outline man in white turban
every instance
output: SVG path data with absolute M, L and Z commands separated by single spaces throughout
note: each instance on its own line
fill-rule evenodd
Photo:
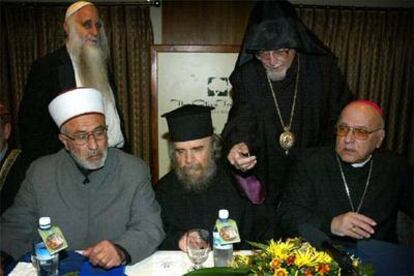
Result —
M 100 91 L 104 99 L 104 110 L 108 127 L 108 142 L 110 147 L 124 147 L 124 137 L 121 129 L 121 120 L 116 103 L 115 87 L 108 69 L 109 53 L 108 44 L 103 25 L 96 7 L 91 2 L 79 1 L 74 3 L 67 9 L 63 26 L 66 36 L 66 42 L 64 46 L 53 52 L 46 55 L 33 63 L 27 81 L 19 112 L 19 126 L 22 149 L 33 160 L 41 156 L 56 152 L 63 146 L 57 139 L 59 132 L 47 110 L 47 104 L 61 92 L 78 87 L 92 87 Z
M 150 180 L 149 167 L 140 159 L 115 148 L 108 148 L 107 129 L 104 112 L 104 102 L 101 92 L 91 88 L 77 88 L 63 93 L 51 101 L 49 108 L 50 114 L 60 131 L 58 137 L 65 147 L 56 153 L 40 158 L 32 163 L 12 206 L 4 212 L 1 218 L 0 249 L 1 259 L 12 258 L 16 260 L 31 250 L 31 245 L 37 238 L 37 219 L 44 216 L 50 217 L 53 224 L 60 227 L 69 245 L 68 250 L 82 250 L 83 254 L 93 265 L 108 269 L 124 264 L 135 263 L 147 257 L 154 252 L 164 237 L 159 205 L 156 201 Z

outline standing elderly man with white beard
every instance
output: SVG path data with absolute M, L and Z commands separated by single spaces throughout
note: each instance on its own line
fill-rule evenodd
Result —
M 3 259 L 8 256 L 17 259 L 25 253 L 31 251 L 31 245 L 37 238 L 37 219 L 46 216 L 51 218 L 53 224 L 60 226 L 69 244 L 69 250 L 83 250 L 83 254 L 94 265 L 108 269 L 124 263 L 136 263 L 153 253 L 164 237 L 164 233 L 160 216 L 160 207 L 156 201 L 150 180 L 149 168 L 143 161 L 116 148 L 108 148 L 107 129 L 105 121 L 103 100 L 100 92 L 91 88 L 79 88 L 61 94 L 52 101 L 49 106 L 50 113 L 60 130 L 59 138 L 65 148 L 54 154 L 42 157 L 32 163 L 13 204 L 1 217 L 1 239 L 0 247 Z
M 345 104 L 351 100 L 352 96 L 340 71 L 335 57 L 305 25 L 296 13 L 294 6 L 286 1 L 258 1 L 252 11 L 236 66 L 230 77 L 230 81 L 233 87 L 233 104 L 226 124 L 222 132 L 223 144 L 228 161 L 233 165 L 236 174 L 257 177 L 266 189 L 266 198 L 258 208 L 255 215 L 258 239 L 265 240 L 278 237 L 278 226 L 274 216 L 286 186 L 288 174 L 297 157 L 301 155 L 302 150 L 319 145 L 325 145 L 335 138 L 332 135 L 336 118 Z
M 122 133 L 121 121 L 116 104 L 116 90 L 111 76 L 108 69 L 109 49 L 102 21 L 99 16 L 98 10 L 91 2 L 79 1 L 68 7 L 63 26 L 67 36 L 65 46 L 37 60 L 32 64 L 19 110 L 19 128 L 21 140 L 22 150 L 33 160 L 41 156 L 53 153 L 60 149 L 62 145 L 57 138 L 59 132 L 48 112 L 47 107 L 51 100 L 61 92 L 77 87 L 92 87 L 100 91 L 103 95 L 105 106 L 106 123 L 108 127 L 108 142 L 110 147 L 124 147 L 124 137 Z

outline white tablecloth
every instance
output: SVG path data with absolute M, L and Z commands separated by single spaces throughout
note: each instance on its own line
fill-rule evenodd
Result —
M 142 275 L 158 275 L 179 276 L 189 272 L 193 265 L 186 254 L 181 251 L 158 251 L 149 257 L 136 264 L 131 266 L 127 266 L 125 274 L 129 276 Z M 213 267 L 213 255 L 211 251 L 207 260 L 203 265 L 205 267 Z

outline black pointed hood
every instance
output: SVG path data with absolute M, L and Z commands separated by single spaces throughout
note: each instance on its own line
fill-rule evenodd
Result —
M 300 52 L 311 54 L 317 54 L 321 55 L 330 53 L 329 49 L 307 28 L 297 14 L 293 5 L 286 1 L 263 0 L 256 3 L 250 15 L 243 42 L 236 65 L 236 67 L 240 66 L 254 57 L 254 54 L 261 50 L 274 50 L 282 48 L 288 48 L 295 49 Z

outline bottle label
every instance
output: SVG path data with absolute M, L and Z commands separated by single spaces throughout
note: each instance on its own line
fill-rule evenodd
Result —
M 47 249 L 50 254 L 54 254 L 68 247 L 67 241 L 64 237 L 62 232 L 58 226 L 52 226 L 50 229 L 46 230 L 38 229 L 39 234 L 41 237 Z
M 213 232 L 213 248 L 218 249 L 226 250 L 231 249 L 232 249 L 232 244 L 223 244 L 222 245 L 220 236 L 218 232 Z
M 46 245 L 42 242 L 40 242 L 35 245 L 35 251 L 36 259 L 39 261 L 44 261 L 48 260 L 53 259 L 53 257 L 49 252 L 45 246 Z
M 230 219 L 229 219 L 225 221 L 219 220 L 216 221 L 216 226 L 217 232 L 219 236 L 217 239 L 217 243 L 221 245 L 231 244 L 240 242 L 240 236 L 238 231 L 237 224 L 234 220 Z

